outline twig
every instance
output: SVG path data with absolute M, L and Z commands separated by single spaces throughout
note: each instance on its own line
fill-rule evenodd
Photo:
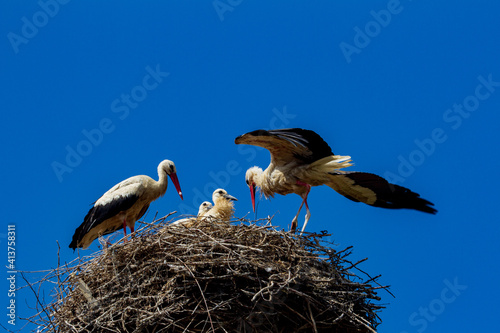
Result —
M 37 298 L 35 315 L 27 319 L 45 331 L 89 332 L 155 331 L 216 332 L 231 332 L 244 330 L 243 325 L 254 331 L 291 331 L 296 330 L 316 332 L 326 329 L 337 330 L 347 327 L 357 327 L 360 332 L 374 332 L 380 320 L 377 313 L 383 306 L 372 302 L 380 300 L 376 291 L 388 288 L 377 283 L 380 275 L 372 277 L 357 266 L 366 259 L 353 263 L 347 259 L 352 247 L 339 251 L 333 249 L 334 244 L 325 240 L 328 233 L 307 233 L 301 238 L 271 225 L 271 218 L 260 219 L 260 224 L 240 218 L 227 223 L 205 221 L 192 228 L 179 228 L 163 229 L 165 220 L 170 214 L 150 222 L 142 222 L 131 241 L 124 243 L 122 238 L 107 248 L 89 255 L 80 256 L 61 266 L 59 242 L 57 268 L 37 272 L 46 274 L 41 280 L 28 286 Z M 46 305 L 42 295 L 47 286 L 53 284 L 54 298 L 53 302 Z M 279 330 L 275 325 L 280 322 Z
M 215 332 L 214 326 L 212 320 L 209 307 L 205 297 L 202 289 L 194 274 L 190 268 L 179 258 L 177 258 L 186 268 L 190 273 L 194 279 L 199 289 L 205 305 L 210 322 L 211 326 L 213 332 Z
M 33 293 L 35 295 L 37 303 L 41 308 L 44 313 L 48 319 L 50 324 L 55 332 L 57 332 L 58 331 L 55 325 L 52 321 L 51 317 L 47 311 L 46 307 L 42 304 L 39 298 L 39 294 L 34 290 L 31 283 L 25 277 L 23 272 L 20 272 L 21 276 Z

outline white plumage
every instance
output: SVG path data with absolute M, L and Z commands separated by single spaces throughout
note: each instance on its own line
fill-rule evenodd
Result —
M 227 222 L 233 217 L 234 213 L 234 201 L 238 201 L 236 198 L 228 194 L 226 190 L 222 189 L 218 189 L 213 192 L 212 199 L 214 203 L 213 207 L 202 215 L 203 218 L 213 218 L 217 220 Z
M 182 194 L 177 176 L 175 164 L 169 160 L 164 160 L 158 166 L 158 174 L 159 180 L 156 181 L 146 175 L 133 176 L 115 185 L 98 199 L 85 217 L 83 223 L 75 230 L 71 244 L 68 246 L 73 249 L 80 248 L 87 248 L 97 237 L 111 233 L 123 227 L 124 233 L 126 236 L 126 225 L 134 232 L 135 223 L 147 210 L 151 202 L 164 195 L 166 191 L 168 183 L 168 175 L 172 180 L 182 200 Z
M 271 155 L 271 161 L 268 167 L 264 170 L 258 167 L 252 167 L 247 170 L 245 178 L 251 192 L 253 208 L 255 212 L 255 188 L 259 188 L 266 198 L 273 197 L 275 193 L 283 195 L 294 193 L 300 195 L 303 199 L 298 211 L 292 222 L 293 232 L 297 226 L 297 218 L 304 203 L 307 211 L 303 228 L 303 232 L 310 217 L 310 212 L 307 201 L 308 195 L 311 187 L 325 184 L 349 199 L 358 202 L 362 202 L 373 206 L 387 208 L 408 208 L 434 214 L 436 210 L 431 207 L 433 204 L 406 188 L 393 184 L 388 183 L 385 179 L 374 174 L 361 172 L 343 171 L 341 169 L 352 165 L 350 157 L 334 155 L 330 147 L 319 135 L 312 131 L 298 128 L 271 130 L 258 130 L 241 135 L 235 139 L 235 144 L 246 144 L 258 146 L 268 149 Z
M 222 189 L 218 189 L 213 192 L 212 199 L 214 203 L 213 205 L 207 201 L 204 202 L 200 205 L 197 217 L 186 218 L 175 221 L 167 226 L 167 228 L 172 227 L 177 227 L 182 226 L 188 228 L 192 227 L 197 224 L 197 222 L 204 220 L 208 220 L 212 222 L 220 222 L 218 221 L 226 222 L 230 220 L 234 213 L 234 206 L 233 201 L 237 201 L 236 198 L 228 194 L 226 190 Z
M 213 207 L 212 203 L 208 202 L 209 201 L 204 201 L 201 205 L 200 203 L 198 214 L 197 212 L 197 217 L 191 217 L 180 219 L 171 223 L 165 227 L 162 231 L 163 232 L 166 228 L 171 227 L 181 226 L 190 227 L 202 216 L 207 212 Z

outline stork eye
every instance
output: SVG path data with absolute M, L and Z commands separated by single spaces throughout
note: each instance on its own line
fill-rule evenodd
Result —
M 246 180 L 247 187 L 248 186 L 250 186 L 250 184 L 249 180 Z
M 174 165 L 170 165 L 170 169 L 173 173 L 174 169 Z

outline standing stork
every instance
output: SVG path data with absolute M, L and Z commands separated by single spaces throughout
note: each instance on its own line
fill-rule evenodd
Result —
M 179 182 L 177 176 L 175 164 L 169 160 L 164 160 L 158 166 L 158 182 L 145 175 L 133 176 L 117 184 L 101 196 L 94 204 L 85 217 L 83 223 L 76 229 L 69 247 L 74 250 L 77 248 L 87 248 L 97 237 L 111 233 L 123 227 L 124 234 L 126 235 L 126 226 L 128 226 L 133 234 L 135 222 L 145 214 L 151 202 L 164 195 L 166 191 L 168 183 L 168 177 L 169 175 L 181 199 L 183 198 Z
M 296 230 L 298 214 L 305 203 L 307 212 L 302 232 L 304 231 L 310 217 L 310 212 L 307 201 L 308 195 L 312 186 L 327 185 L 345 197 L 356 202 L 362 202 L 371 206 L 395 209 L 400 208 L 412 209 L 433 214 L 437 212 L 433 207 L 432 203 L 422 198 L 417 194 L 406 188 L 390 183 L 382 177 L 370 173 L 347 171 L 339 170 L 352 165 L 349 156 L 334 155 L 328 144 L 314 131 L 297 128 L 272 130 L 257 130 L 241 135 L 235 139 L 235 144 L 245 144 L 257 146 L 269 149 L 271 156 L 270 165 L 264 170 L 254 166 L 246 171 L 246 181 L 251 193 L 253 210 L 255 211 L 255 188 L 259 187 L 261 192 L 266 198 L 273 197 L 275 193 L 283 195 L 294 193 L 300 195 L 303 199 L 298 211 L 292 222 L 292 231 Z

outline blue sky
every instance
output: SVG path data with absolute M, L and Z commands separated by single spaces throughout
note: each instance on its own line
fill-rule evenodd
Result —
M 163 158 L 175 161 L 185 201 L 181 201 L 170 185 L 165 196 L 151 205 L 146 222 L 175 210 L 194 214 L 200 202 L 209 198 L 214 187 L 222 187 L 237 198 L 236 216 L 254 218 L 243 172 L 253 165 L 266 167 L 270 159 L 267 150 L 234 145 L 234 137 L 249 131 L 264 128 L 300 127 L 317 131 L 337 154 L 353 156 L 354 170 L 377 173 L 413 190 L 435 203 L 439 213 L 435 216 L 407 210 L 384 210 L 349 201 L 325 186 L 312 189 L 309 199 L 312 214 L 308 231 L 328 230 L 340 249 L 354 245 L 352 259 L 370 258 L 361 267 L 390 286 L 396 297 L 380 292 L 387 309 L 382 310 L 380 332 L 452 332 L 489 330 L 498 313 L 499 291 L 493 287 L 497 280 L 500 227 L 496 202 L 499 183 L 497 174 L 500 121 L 499 4 L 492 1 L 431 2 L 427 1 L 273 1 L 157 1 L 127 3 L 42 0 L 0 3 L 2 117 L 0 136 L 2 144 L 3 214 L 0 235 L 3 263 L 7 263 L 7 225 L 16 225 L 16 270 L 43 270 L 57 266 L 57 240 L 61 245 L 61 260 L 70 262 L 76 255 L 67 247 L 73 233 L 94 201 L 114 184 L 132 175 L 145 174 L 157 179 L 156 167 Z M 275 214 L 274 223 L 287 228 L 300 203 L 300 197 L 291 195 L 259 202 L 257 218 Z M 16 292 L 16 314 L 22 317 L 30 316 L 33 299 L 26 291 Z M 6 268 L 0 297 L 4 312 L 9 303 Z M 9 326 L 3 313 L 1 323 L 12 330 L 21 328 L 21 321 Z M 98 249 L 95 244 L 83 255 Z M 17 286 L 24 284 L 17 274 Z

